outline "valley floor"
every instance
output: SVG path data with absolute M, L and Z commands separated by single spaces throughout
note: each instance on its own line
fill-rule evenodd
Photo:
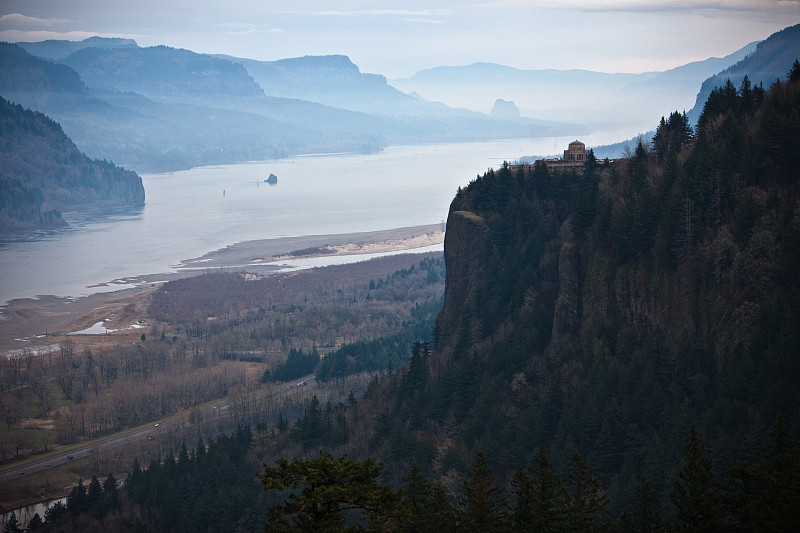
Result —
M 302 236 L 241 242 L 207 254 L 202 257 L 183 261 L 176 272 L 163 274 L 148 274 L 135 279 L 117 280 L 123 289 L 77 298 L 46 296 L 13 300 L 0 309 L 0 354 L 5 356 L 26 349 L 47 351 L 47 347 L 66 340 L 66 334 L 83 330 L 113 315 L 112 321 L 104 325 L 109 329 L 121 329 L 111 334 L 118 343 L 120 335 L 140 336 L 136 329 L 123 329 L 132 326 L 124 322 L 124 310 L 128 305 L 140 306 L 162 282 L 200 274 L 208 269 L 233 268 L 263 272 L 278 269 L 275 262 L 316 257 L 380 254 L 418 249 L 441 244 L 445 238 L 443 224 L 435 224 L 369 232 L 331 235 Z M 102 343 L 103 335 L 96 335 L 98 342 Z

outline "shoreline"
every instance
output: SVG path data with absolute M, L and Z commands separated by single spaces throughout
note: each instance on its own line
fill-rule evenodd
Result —
M 25 349 L 36 350 L 57 344 L 64 335 L 82 330 L 129 305 L 144 306 L 152 292 L 165 282 L 201 274 L 209 269 L 228 268 L 257 271 L 261 273 L 275 273 L 282 269 L 281 262 L 319 257 L 336 257 L 410 251 L 442 243 L 444 239 L 444 224 L 427 225 L 357 233 L 287 237 L 239 242 L 192 259 L 183 260 L 173 272 L 149 274 L 99 283 L 90 288 L 105 288 L 119 286 L 118 290 L 100 291 L 81 297 L 66 297 L 46 295 L 14 299 L 0 307 L 0 355 L 5 356 Z

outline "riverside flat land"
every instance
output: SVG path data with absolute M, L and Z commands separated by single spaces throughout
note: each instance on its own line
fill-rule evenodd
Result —
M 63 340 L 65 334 L 83 330 L 113 315 L 112 321 L 104 325 L 109 329 L 127 328 L 125 309 L 132 305 L 138 308 L 145 306 L 151 293 L 165 281 L 198 275 L 211 269 L 228 268 L 242 270 L 258 269 L 262 273 L 280 269 L 274 261 L 307 257 L 373 254 L 411 250 L 442 243 L 444 239 L 444 228 L 442 224 L 429 225 L 347 234 L 304 236 L 257 240 L 237 243 L 197 258 L 182 261 L 176 272 L 147 274 L 134 279 L 116 280 L 119 284 L 128 287 L 117 291 L 101 292 L 78 298 L 46 296 L 13 300 L 0 309 L 0 355 L 24 349 L 44 349 Z M 129 333 L 138 337 L 133 328 Z M 113 282 L 103 289 L 113 287 Z

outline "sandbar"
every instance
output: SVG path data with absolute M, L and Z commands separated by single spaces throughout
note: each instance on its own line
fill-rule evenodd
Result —
M 241 242 L 208 253 L 200 257 L 182 261 L 172 273 L 149 274 L 103 284 L 105 289 L 118 283 L 124 289 L 101 292 L 77 298 L 66 298 L 47 295 L 13 300 L 0 308 L 0 357 L 27 348 L 33 350 L 46 350 L 64 340 L 66 334 L 82 330 L 132 304 L 140 308 L 146 306 L 151 293 L 166 281 L 197 275 L 211 269 L 223 268 L 250 269 L 263 273 L 278 269 L 281 260 L 331 255 L 341 256 L 409 251 L 442 243 L 444 239 L 444 224 L 428 225 L 358 233 L 289 237 Z

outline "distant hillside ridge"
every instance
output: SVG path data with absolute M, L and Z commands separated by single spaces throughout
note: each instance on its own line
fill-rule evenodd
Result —
M 32 56 L 22 48 L 14 44 L 0 42 L 0 92 L 7 99 L 30 106 L 44 107 L 52 102 L 56 94 L 64 98 L 84 97 L 88 94 L 88 90 L 78 74 L 71 68 L 65 65 L 58 64 L 46 59 Z
M 51 60 L 52 61 L 58 61 L 81 49 L 93 47 L 106 49 L 132 47 L 139 47 L 134 39 L 112 38 L 107 38 L 95 36 L 79 41 L 57 40 L 49 40 L 38 42 L 20 42 L 15 43 L 32 55 Z
M 10 233 L 43 227 L 64 226 L 60 213 L 67 211 L 85 211 L 90 209 L 127 206 L 134 207 L 144 206 L 145 193 L 141 177 L 133 171 L 126 170 L 106 161 L 92 160 L 85 156 L 64 133 L 60 125 L 42 114 L 0 98 L 0 158 L 3 162 L 0 175 L 3 185 L 0 189 L 0 233 Z
M 375 113 L 392 114 L 422 106 L 418 100 L 390 86 L 384 76 L 364 73 L 345 55 L 330 55 L 328 56 L 308 56 L 270 61 L 261 61 L 239 58 L 229 57 L 230 60 L 242 64 L 268 95 L 289 98 L 298 98 L 348 110 Z
M 497 99 L 514 101 L 523 117 L 580 123 L 594 130 L 629 128 L 631 134 L 645 130 L 658 120 L 663 108 L 690 109 L 703 80 L 740 60 L 755 48 L 752 43 L 722 58 L 711 58 L 694 62 L 661 72 L 627 73 L 610 73 L 581 69 L 562 70 L 556 69 L 520 69 L 492 63 L 476 63 L 465 66 L 443 66 L 420 71 L 410 78 L 389 80 L 392 85 L 403 91 L 416 93 L 429 100 L 443 102 L 447 105 L 488 112 Z
M 692 124 L 696 123 L 702 111 L 703 105 L 714 88 L 723 86 L 728 79 L 738 88 L 746 74 L 753 86 L 762 84 L 766 90 L 775 81 L 784 78 L 795 60 L 800 58 L 800 23 L 770 35 L 767 39 L 757 44 L 754 51 L 733 65 L 708 78 L 703 82 L 694 106 L 687 114 Z
M 231 96 L 252 97 L 263 96 L 263 91 L 242 65 L 212 56 L 164 46 L 145 47 L 128 46 L 115 48 L 83 48 L 64 58 L 60 62 L 74 69 L 87 85 L 94 88 L 135 92 L 146 96 L 167 97 L 174 95 L 201 95 L 205 96 L 222 94 Z

